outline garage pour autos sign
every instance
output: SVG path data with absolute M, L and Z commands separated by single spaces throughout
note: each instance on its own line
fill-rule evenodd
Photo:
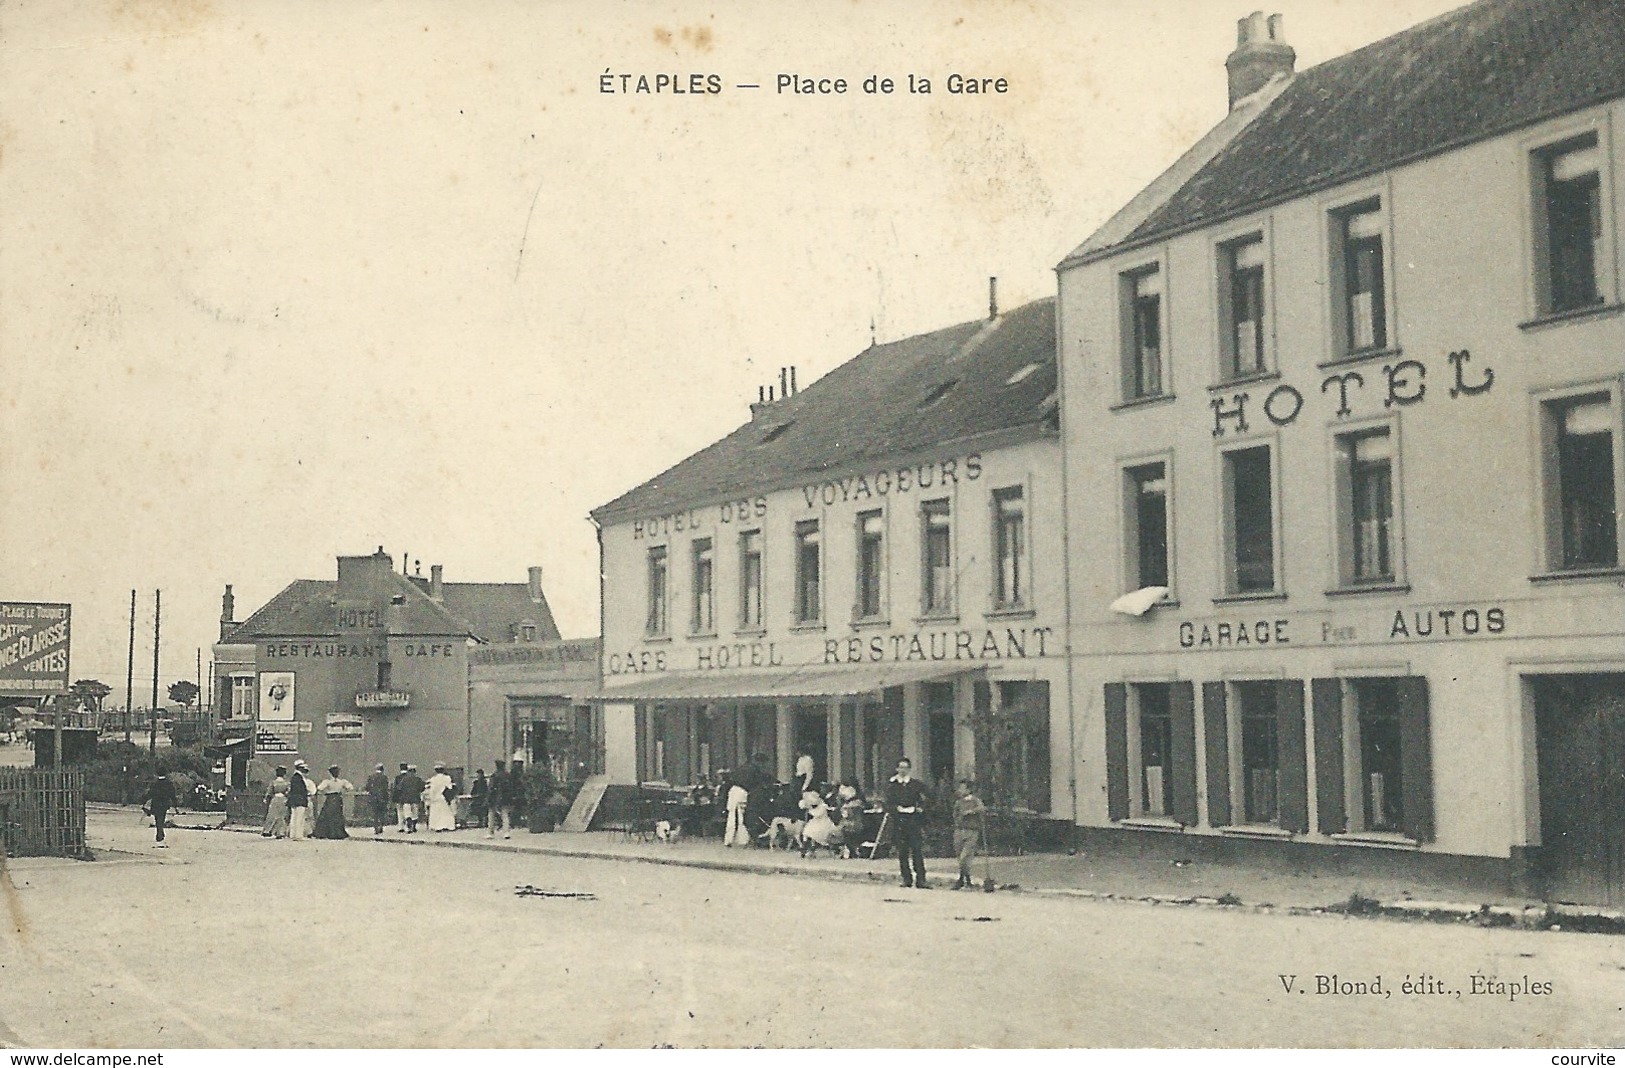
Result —
M 18 695 L 67 693 L 68 685 L 71 606 L 64 604 L 20 602 L 0 602 L 0 694 Z

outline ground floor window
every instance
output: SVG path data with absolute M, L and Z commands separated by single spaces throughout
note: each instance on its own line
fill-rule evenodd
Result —
M 1135 687 L 1138 735 L 1139 773 L 1137 807 L 1139 814 L 1151 816 L 1168 816 L 1172 809 L 1173 774 L 1171 765 L 1172 733 L 1170 684 L 1144 684 Z
M 1274 684 L 1269 682 L 1237 683 L 1235 687 L 1237 706 L 1235 720 L 1239 724 L 1243 823 L 1273 824 L 1278 818 L 1277 798 L 1280 757 Z
M 1432 835 L 1432 799 L 1428 689 L 1425 678 L 1410 676 L 1312 679 L 1312 702 L 1314 707 L 1318 822 L 1321 833 L 1390 833 L 1427 841 Z
M 1198 821 L 1194 684 L 1187 682 L 1145 682 L 1128 684 L 1107 684 L 1104 695 L 1108 813 L 1111 820 L 1137 819 L 1172 820 L 1189 827 Z
M 1206 765 L 1205 779 L 1209 825 L 1216 827 L 1241 825 L 1274 826 L 1296 833 L 1308 831 L 1308 796 L 1304 683 L 1299 679 L 1204 683 L 1202 687 L 1202 716 Z

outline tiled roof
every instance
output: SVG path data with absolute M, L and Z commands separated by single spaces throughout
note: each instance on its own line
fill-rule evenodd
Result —
M 1619 0 L 1482 0 L 1300 73 L 1260 114 L 1115 246 L 1135 245 L 1200 226 L 1531 124 L 1625 94 L 1625 4 Z M 1105 250 L 1093 240 L 1073 254 L 1080 258 Z
M 498 644 L 513 641 L 512 625 L 528 621 L 536 625 L 535 641 L 558 641 L 560 636 L 544 593 L 540 601 L 532 600 L 528 583 L 443 583 L 443 605 L 454 616 L 467 625 L 470 632 L 483 641 Z
M 496 644 L 511 642 L 513 625 L 529 620 L 537 625 L 537 640 L 556 640 L 560 637 L 545 598 L 539 603 L 531 600 L 528 583 L 444 583 L 442 602 L 435 602 L 418 582 L 390 570 L 381 577 L 386 586 L 377 599 L 386 603 L 389 595 L 397 592 L 405 596 L 399 633 L 419 635 L 470 635 L 481 641 Z M 312 637 L 336 634 L 334 611 L 337 581 L 301 579 L 292 582 L 224 638 L 223 644 L 244 643 L 271 637 Z
M 896 341 L 873 346 L 793 396 L 772 405 L 745 426 L 591 513 L 600 521 L 723 500 L 735 494 L 789 484 L 794 480 L 1001 432 L 1030 431 L 1035 435 L 1053 432 L 1055 413 L 1055 321 L 1053 297 L 1012 309 L 995 319 L 973 321 Z

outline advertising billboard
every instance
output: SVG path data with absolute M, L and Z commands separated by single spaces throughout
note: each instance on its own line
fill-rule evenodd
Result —
M 0 602 L 0 695 L 19 696 L 61 694 L 68 692 L 71 605 L 57 603 Z

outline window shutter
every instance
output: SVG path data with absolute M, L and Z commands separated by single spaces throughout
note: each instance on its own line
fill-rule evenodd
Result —
M 1126 685 L 1121 683 L 1107 683 L 1104 688 L 1104 720 L 1106 736 L 1107 798 L 1109 820 L 1116 821 L 1126 818 L 1129 813 L 1129 796 L 1127 734 L 1127 699 Z
M 1396 679 L 1399 692 L 1404 832 L 1418 842 L 1432 841 L 1434 836 L 1433 788 L 1431 768 L 1431 738 L 1427 679 L 1421 676 L 1411 676 Z
M 1343 833 L 1348 829 L 1345 805 L 1342 705 L 1342 682 L 1335 678 L 1318 678 L 1311 681 L 1311 698 L 1315 731 L 1316 778 L 1318 813 L 1318 829 L 1323 834 Z
M 1197 822 L 1197 774 L 1195 754 L 1195 708 L 1194 685 L 1187 681 L 1170 685 L 1172 798 L 1172 816 L 1185 826 L 1194 826 Z
M 1287 679 L 1276 684 L 1279 792 L 1279 822 L 1282 828 L 1297 833 L 1308 832 L 1306 746 L 1304 706 L 1304 682 L 1300 679 Z
M 1205 736 L 1206 774 L 1209 825 L 1213 827 L 1228 826 L 1231 821 L 1228 732 L 1226 693 L 1226 685 L 1222 682 L 1203 683 L 1203 711 Z

